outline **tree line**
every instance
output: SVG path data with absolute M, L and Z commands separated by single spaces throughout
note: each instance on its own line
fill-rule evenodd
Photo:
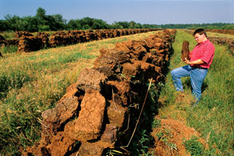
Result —
M 101 19 L 96 19 L 88 17 L 87 17 L 80 19 L 72 19 L 67 22 L 60 14 L 50 15 L 46 15 L 46 10 L 40 7 L 39 7 L 35 16 L 31 16 L 21 17 L 15 15 L 13 16 L 9 15 L 9 14 L 5 16 L 5 20 L 0 20 L 0 31 L 24 31 L 35 32 L 48 31 L 69 30 L 73 30 L 100 29 L 121 29 L 148 28 L 152 28 L 175 29 L 195 29 L 199 27 L 201 27 L 207 29 L 234 29 L 234 24 L 232 23 L 223 23 L 201 24 L 167 24 L 163 25 L 149 24 L 145 24 L 137 23 L 133 21 L 127 22 L 129 21 L 124 21 L 114 22 L 113 24 L 109 24 Z

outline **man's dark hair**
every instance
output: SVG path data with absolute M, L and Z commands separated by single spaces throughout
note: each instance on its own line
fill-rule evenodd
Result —
M 206 31 L 203 29 L 198 29 L 194 31 L 193 36 L 198 33 L 200 35 L 204 34 L 207 38 L 207 36 Z

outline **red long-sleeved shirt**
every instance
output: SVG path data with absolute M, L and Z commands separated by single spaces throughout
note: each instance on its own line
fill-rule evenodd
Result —
M 199 67 L 206 68 L 210 68 L 211 63 L 212 63 L 215 51 L 215 48 L 213 44 L 207 39 L 207 40 L 201 43 L 198 43 L 191 52 L 190 55 L 190 62 L 200 59 L 205 63 L 198 65 L 190 65 L 193 67 Z

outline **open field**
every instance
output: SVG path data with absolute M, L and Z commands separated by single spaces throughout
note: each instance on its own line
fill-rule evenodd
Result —
M 17 150 L 20 146 L 25 147 L 30 146 L 40 139 L 41 125 L 41 113 L 46 110 L 54 107 L 59 99 L 66 93 L 66 88 L 71 84 L 75 83 L 82 69 L 87 68 L 92 68 L 95 60 L 100 55 L 99 50 L 103 48 L 112 49 L 115 45 L 115 43 L 130 40 L 138 40 L 143 39 L 157 32 L 150 32 L 148 33 L 138 34 L 84 43 L 62 47 L 47 49 L 29 53 L 24 53 L 20 55 L 13 53 L 5 53 L 4 58 L 0 58 L 0 150 L 2 155 L 20 155 Z M 234 155 L 233 149 L 234 137 L 233 129 L 234 121 L 234 94 L 234 82 L 233 78 L 234 68 L 234 59 L 226 45 L 215 45 L 216 51 L 213 63 L 204 82 L 204 90 L 202 94 L 202 98 L 197 107 L 191 108 L 190 103 L 192 99 L 190 88 L 190 81 L 187 77 L 183 79 L 186 96 L 183 100 L 179 99 L 173 85 L 170 73 L 167 74 L 164 83 L 159 83 L 156 88 L 161 88 L 160 94 L 156 93 L 155 88 L 150 88 L 150 93 L 152 100 L 150 104 L 157 105 L 154 109 L 156 116 L 151 126 L 144 125 L 138 129 L 142 129 L 141 134 L 138 134 L 133 142 L 140 145 L 139 154 L 146 155 L 154 155 L 156 147 L 150 145 L 152 137 L 156 140 L 161 137 L 161 145 L 172 154 L 178 154 L 182 147 L 177 144 L 173 139 L 172 130 L 167 130 L 164 126 L 160 126 L 160 122 L 165 124 L 164 119 L 172 119 L 180 123 L 181 126 L 195 128 L 198 139 L 203 140 L 202 144 L 194 138 L 186 140 L 182 144 L 187 151 L 183 154 L 202 155 Z M 169 71 L 185 64 L 179 60 L 183 40 L 188 40 L 190 44 L 190 51 L 197 44 L 191 35 L 181 30 L 177 30 L 177 34 L 173 46 L 174 52 L 171 57 L 168 69 Z M 230 37 L 234 35 L 220 34 L 209 32 L 208 35 L 214 37 Z M 146 119 L 153 114 L 152 109 L 148 115 L 145 115 L 143 120 L 148 124 Z M 149 136 L 151 131 L 155 132 L 153 136 Z M 151 109 L 149 106 L 145 109 Z
M 138 40 L 155 33 L 156 32 L 148 32 L 150 33 L 139 34 L 104 40 L 85 43 L 63 47 L 54 48 L 18 55 L 14 53 L 6 53 L 3 58 L 0 59 L 0 83 L 1 87 L 0 98 L 0 114 L 1 118 L 0 122 L 1 126 L 0 130 L 1 138 L 0 146 L 3 148 L 3 152 L 10 151 L 14 153 L 19 144 L 25 146 L 30 145 L 39 138 L 40 114 L 45 110 L 54 106 L 55 103 L 63 96 L 66 91 L 66 89 L 70 84 L 75 83 L 80 71 L 85 67 L 91 68 L 96 57 L 99 56 L 99 50 L 103 48 L 113 48 L 115 43 L 125 41 L 132 39 Z

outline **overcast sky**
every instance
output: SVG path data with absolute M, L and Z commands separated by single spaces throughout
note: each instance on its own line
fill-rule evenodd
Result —
M 120 21 L 134 21 L 138 23 L 145 24 L 178 24 L 201 23 L 234 23 L 234 0 L 0 0 L 0 19 L 5 19 L 4 17 L 8 14 L 12 15 L 16 15 L 20 17 L 29 16 L 35 16 L 36 10 L 40 7 L 46 10 L 46 15 L 61 14 L 65 20 L 75 19 L 80 19 L 85 17 L 89 17 L 103 20 L 110 24 Z

